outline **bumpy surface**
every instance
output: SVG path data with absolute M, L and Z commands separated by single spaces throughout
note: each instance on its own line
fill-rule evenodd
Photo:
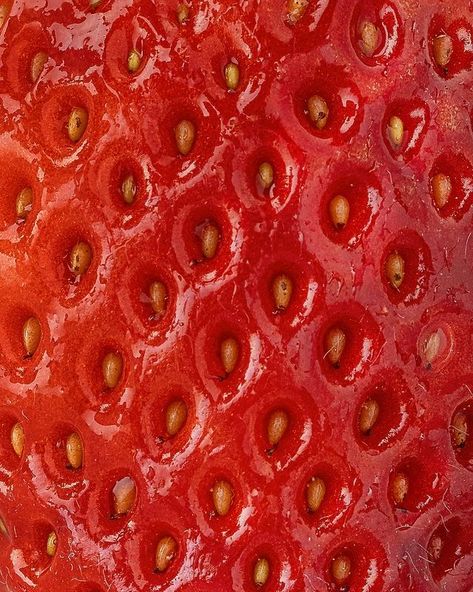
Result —
M 18 592 L 234 591 L 469 592 L 473 589 L 473 360 L 472 353 L 473 21 L 471 1 L 390 0 L 247 1 L 189 0 L 189 17 L 179 24 L 175 0 L 104 0 L 91 7 L 87 0 L 1 0 L 0 141 L 0 591 Z M 193 123 L 196 141 L 186 156 L 176 149 L 175 130 L 182 119 Z M 188 409 L 185 423 L 172 436 L 164 423 L 169 403 L 178 400 Z M 272 450 L 266 432 L 272 411 L 284 411 L 289 426 Z M 271 288 L 279 273 L 293 282 L 289 304 L 277 311 Z M 348 221 L 335 228 L 328 205 L 337 194 L 347 198 L 350 209 Z M 75 275 L 69 253 L 79 241 L 90 245 L 91 262 Z M 89 116 L 83 136 L 71 140 L 65 125 L 73 108 Z M 308 98 L 322 96 L 329 113 L 320 126 L 309 120 Z M 209 224 L 218 230 L 217 252 L 202 258 L 201 233 Z M 162 314 L 153 313 L 148 290 L 154 280 L 166 288 Z M 82 441 L 83 462 L 68 463 L 66 441 L 71 433 Z M 255 179 L 261 162 L 273 164 L 274 181 L 264 192 Z M 19 220 L 14 201 L 23 188 L 32 188 L 32 205 Z M 239 350 L 225 373 L 219 348 L 226 338 Z M 359 420 L 368 401 L 379 406 L 374 424 L 362 431 Z M 176 544 L 157 571 L 156 548 L 165 536 Z M 343 333 L 346 343 L 337 362 L 328 336 L 333 329 Z M 238 63 L 240 78 L 233 91 L 225 85 L 225 65 Z M 446 204 L 433 195 L 437 174 L 449 177 Z M 118 483 L 133 489 L 121 512 L 113 502 Z M 364 46 L 360 36 L 367 22 L 375 32 L 374 46 Z M 310 499 L 309 488 L 321 480 L 326 488 L 321 500 Z M 136 184 L 126 204 L 122 183 L 131 174 Z M 438 38 L 451 40 L 443 59 L 436 54 Z M 23 344 L 23 326 L 32 317 L 37 324 Z M 104 380 L 102 361 L 110 352 L 113 356 Z M 25 438 L 12 437 L 17 423 Z

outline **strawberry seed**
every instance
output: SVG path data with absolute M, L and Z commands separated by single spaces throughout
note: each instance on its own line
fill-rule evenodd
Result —
M 26 320 L 23 326 L 23 344 L 27 357 L 31 357 L 36 351 L 39 345 L 41 339 L 42 333 L 41 326 L 39 320 L 35 317 L 31 317 Z
M 182 399 L 177 399 L 169 404 L 166 409 L 166 430 L 169 436 L 174 436 L 181 430 L 185 423 L 187 418 L 187 407 L 185 403 Z
M 40 76 L 44 68 L 44 66 L 48 59 L 48 55 L 43 51 L 38 51 L 40 52 L 35 53 L 31 61 L 30 68 L 30 77 L 32 82 L 36 83 Z
M 176 127 L 174 131 L 175 135 L 176 146 L 180 154 L 184 156 L 188 155 L 194 145 L 196 132 L 195 127 L 193 123 L 187 120 L 181 120 Z
M 300 20 L 304 15 L 306 11 L 309 4 L 309 0 L 288 0 L 287 5 L 287 13 L 288 21 L 292 24 L 294 24 Z
M 112 490 L 113 500 L 113 513 L 112 517 L 118 517 L 127 514 L 131 509 L 135 502 L 136 496 L 136 486 L 134 480 L 130 477 L 127 476 L 117 481 Z
M 149 288 L 149 295 L 151 302 L 151 306 L 153 310 L 157 315 L 162 316 L 165 314 L 167 308 L 168 296 L 166 287 L 164 283 L 160 281 L 154 281 Z
M 182 25 L 183 24 L 189 19 L 189 15 L 190 13 L 188 5 L 184 3 L 180 3 L 177 8 L 177 18 L 178 22 Z
M 334 327 L 327 332 L 325 339 L 325 346 L 326 352 L 325 356 L 333 367 L 338 368 L 340 367 L 341 358 L 346 346 L 346 336 L 343 330 L 338 327 Z
M 432 192 L 433 198 L 436 205 L 439 209 L 441 209 L 446 206 L 451 196 L 452 190 L 452 185 L 451 180 L 449 176 L 441 173 L 437 173 L 439 174 L 434 175 L 431 182 Z
M 429 557 L 435 562 L 439 560 L 444 546 L 444 542 L 440 536 L 434 535 L 431 539 L 429 543 L 428 548 Z
M 79 107 L 74 107 L 69 116 L 67 127 L 68 136 L 72 143 L 77 143 L 81 139 L 87 127 L 88 121 L 88 113 L 85 108 Z
M 468 436 L 468 426 L 466 414 L 460 411 L 455 414 L 453 418 L 451 427 L 452 431 L 452 435 L 454 443 L 457 448 L 463 448 L 467 442 Z
M 56 532 L 53 531 L 49 533 L 46 544 L 46 552 L 49 557 L 54 557 L 56 553 L 57 549 L 57 542 L 58 544 Z
M 25 435 L 23 427 L 20 423 L 16 423 L 11 429 L 10 438 L 12 447 L 16 455 L 20 458 L 23 453 L 25 442 Z
M 230 374 L 235 368 L 238 361 L 239 355 L 239 345 L 236 339 L 232 337 L 230 337 L 223 340 L 221 344 L 220 351 L 220 355 L 222 364 L 226 374 Z
M 336 195 L 336 196 L 332 198 L 329 204 L 329 209 L 330 217 L 335 229 L 340 230 L 344 228 L 348 222 L 350 213 L 350 205 L 348 200 L 344 196 L 340 195 Z
M 292 295 L 293 290 L 293 286 L 292 281 L 286 274 L 279 274 L 273 279 L 272 288 L 273 297 L 275 305 L 277 310 L 282 311 L 286 310 L 290 303 Z
M 326 493 L 326 486 L 324 480 L 319 477 L 312 477 L 309 481 L 307 485 L 306 492 L 306 498 L 307 508 L 309 512 L 313 513 L 317 511 L 320 507 L 325 497 Z
M 121 191 L 123 199 L 125 203 L 130 205 L 134 202 L 137 189 L 135 181 L 133 174 L 128 174 L 124 179 L 121 186 Z
M 216 254 L 219 242 L 220 236 L 219 229 L 214 224 L 208 223 L 203 228 L 201 234 L 201 247 L 203 256 L 207 259 L 212 259 Z
M 361 47 L 362 51 L 367 57 L 371 57 L 375 51 L 378 45 L 378 30 L 375 24 L 369 21 L 364 21 L 360 27 Z
M 351 572 L 351 561 L 349 557 L 345 554 L 341 554 L 334 559 L 332 565 L 332 575 L 337 584 L 342 584 L 346 582 L 350 576 Z
M 129 53 L 128 55 L 127 62 L 127 68 L 130 73 L 136 73 L 139 69 L 141 65 L 141 56 L 136 49 L 132 49 Z
M 274 170 L 272 165 L 268 162 L 264 162 L 259 165 L 257 178 L 257 182 L 261 188 L 265 191 L 269 189 L 273 185 L 274 179 Z
M 258 559 L 254 567 L 253 574 L 253 581 L 256 586 L 261 587 L 265 585 L 269 578 L 270 570 L 270 565 L 268 559 L 263 557 Z
M 83 460 L 83 447 L 81 438 L 78 433 L 74 432 L 68 436 L 66 443 L 66 450 L 67 466 L 72 469 L 77 469 L 81 468 Z
M 403 122 L 401 118 L 397 116 L 392 116 L 389 121 L 388 130 L 388 135 L 391 142 L 394 148 L 398 148 L 402 145 L 403 141 L 404 133 L 404 126 Z
M 104 382 L 107 388 L 112 389 L 116 387 L 121 377 L 122 373 L 123 365 L 123 361 L 122 356 L 118 353 L 113 352 L 109 352 L 104 356 L 102 363 L 102 370 Z
M 239 84 L 240 74 L 239 67 L 236 63 L 230 62 L 226 64 L 224 70 L 224 74 L 226 85 L 229 90 L 236 90 Z
M 451 59 L 453 51 L 453 45 L 452 40 L 450 36 L 446 34 L 440 34 L 433 39 L 433 56 L 436 64 L 440 67 L 446 70 L 449 63 Z
M 367 399 L 361 406 L 359 421 L 359 428 L 361 433 L 365 435 L 369 434 L 374 426 L 378 418 L 379 412 L 379 405 L 376 400 L 372 399 Z
M 16 200 L 16 214 L 19 219 L 26 219 L 28 214 L 32 210 L 33 196 L 33 190 L 29 187 L 24 187 L 18 194 Z
M 273 411 L 270 416 L 267 425 L 267 437 L 268 441 L 272 448 L 278 445 L 285 433 L 288 427 L 289 423 L 289 419 L 288 414 L 283 410 L 279 409 Z
M 318 95 L 312 95 L 309 99 L 307 103 L 308 114 L 311 121 L 316 127 L 319 131 L 320 130 L 324 129 L 326 125 L 328 120 L 329 110 L 328 106 L 326 102 L 323 98 Z
M 226 516 L 229 512 L 232 504 L 233 498 L 233 491 L 230 485 L 226 480 L 220 480 L 215 482 L 214 486 L 211 490 L 215 512 L 220 516 Z
M 92 258 L 92 250 L 89 244 L 82 241 L 75 244 L 71 251 L 70 256 L 70 266 L 71 270 L 76 276 L 83 275 L 88 269 L 90 265 Z
M 409 481 L 406 475 L 402 472 L 398 472 L 395 476 L 392 482 L 391 489 L 392 494 L 395 504 L 399 505 L 403 503 L 408 493 L 409 487 Z
M 155 570 L 160 573 L 166 571 L 169 567 L 175 556 L 177 552 L 177 543 L 175 539 L 171 536 L 165 536 L 160 539 L 158 543 L 156 548 L 155 563 Z
M 392 252 L 388 257 L 386 261 L 385 268 L 386 275 L 393 288 L 399 290 L 404 280 L 405 274 L 405 262 L 403 257 L 397 252 Z

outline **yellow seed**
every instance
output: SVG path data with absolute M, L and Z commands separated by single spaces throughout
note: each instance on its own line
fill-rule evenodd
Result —
M 8 537 L 8 531 L 6 526 L 1 517 L 0 519 L 0 535 L 5 536 L 3 537 Z M 1 25 L 1 20 L 0 22 L 0 27 Z
M 386 275 L 393 288 L 398 290 L 402 284 L 404 280 L 405 274 L 405 262 L 402 256 L 396 252 L 392 252 L 388 257 L 386 261 L 385 268 Z
M 56 553 L 57 549 L 57 537 L 56 532 L 52 531 L 53 532 L 50 532 L 47 539 L 46 548 L 46 552 L 49 557 L 54 557 Z
M 169 435 L 173 436 L 179 432 L 185 424 L 187 417 L 187 407 L 185 403 L 182 399 L 177 399 L 169 404 L 166 409 L 166 430 Z
M 16 213 L 18 218 L 22 219 L 26 219 L 28 214 L 31 209 L 33 201 L 33 190 L 29 187 L 24 187 L 18 194 L 16 200 Z
M 82 137 L 87 127 L 88 121 L 88 113 L 85 108 L 79 107 L 74 107 L 70 114 L 67 125 L 68 136 L 71 141 L 75 143 L 79 141 Z
M 166 287 L 164 283 L 160 281 L 154 281 L 150 286 L 149 290 L 149 294 L 151 302 L 151 307 L 155 313 L 161 316 L 166 312 L 168 297 L 167 291 Z
M 288 415 L 285 411 L 281 410 L 274 410 L 271 414 L 268 421 L 267 428 L 267 436 L 269 444 L 273 447 L 277 445 L 280 441 L 284 435 L 287 429 L 289 424 L 289 420 Z
M 223 340 L 221 344 L 220 351 L 221 361 L 223 366 L 226 373 L 229 374 L 234 370 L 237 364 L 239 356 L 239 346 L 237 340 L 234 338 L 230 337 Z
M 273 279 L 272 288 L 273 298 L 277 309 L 281 311 L 285 310 L 289 306 L 291 299 L 293 290 L 293 286 L 292 281 L 286 274 L 279 274 Z
M 189 18 L 189 9 L 188 5 L 184 3 L 180 3 L 177 8 L 177 19 L 179 23 L 181 25 L 186 22 Z
M 391 142 L 395 148 L 399 148 L 403 142 L 404 132 L 404 125 L 402 120 L 397 116 L 392 116 L 389 121 L 388 130 L 389 138 Z
M 226 85 L 229 90 L 234 90 L 238 87 L 240 74 L 238 64 L 231 62 L 226 64 L 224 70 L 224 74 Z
M 74 432 L 68 436 L 66 443 L 66 451 L 67 463 L 68 467 L 74 469 L 78 469 L 82 466 L 83 458 L 83 447 L 81 438 L 78 433 Z
M 124 178 L 121 187 L 121 191 L 123 198 L 124 202 L 131 205 L 134 201 L 137 189 L 134 177 L 131 173 Z
M 434 535 L 431 539 L 429 543 L 428 548 L 429 555 L 434 562 L 437 562 L 440 558 L 441 554 L 444 544 L 444 542 L 440 536 Z
M 287 5 L 287 11 L 288 21 L 292 24 L 294 24 L 301 19 L 306 11 L 309 4 L 309 0 L 288 0 Z
M 122 373 L 123 365 L 123 361 L 122 356 L 118 353 L 113 352 L 109 352 L 104 356 L 102 363 L 102 371 L 105 385 L 109 388 L 112 389 L 116 387 L 121 377 Z
M 459 448 L 463 448 L 467 442 L 468 434 L 468 426 L 467 419 L 466 415 L 462 412 L 457 412 L 453 418 L 452 423 L 452 435 L 455 446 Z
M 274 170 L 272 165 L 268 162 L 264 162 L 259 165 L 257 180 L 259 184 L 263 190 L 267 190 L 273 185 L 274 179 Z
M 194 124 L 187 120 L 183 120 L 178 123 L 175 129 L 175 139 L 177 148 L 180 154 L 186 156 L 191 150 L 194 144 L 195 138 L 196 133 Z
M 452 40 L 450 36 L 445 34 L 441 34 L 433 39 L 433 56 L 436 63 L 439 67 L 446 69 L 451 59 L 452 54 L 453 50 L 453 45 Z
M 92 250 L 89 244 L 82 241 L 75 244 L 71 251 L 70 256 L 70 267 L 72 272 L 76 275 L 81 275 L 85 273 L 88 269 L 90 265 L 92 258 Z
M 128 71 L 131 73 L 135 73 L 139 70 L 141 63 L 141 57 L 137 50 L 136 49 L 132 49 L 129 53 L 128 55 L 127 64 Z
M 34 354 L 38 347 L 41 339 L 42 333 L 41 326 L 39 320 L 35 317 L 31 317 L 26 320 L 23 326 L 23 342 L 24 348 L 28 357 L 30 357 Z
M 316 512 L 320 507 L 325 497 L 326 493 L 326 486 L 324 480 L 319 477 L 314 477 L 307 483 L 306 495 L 306 499 L 307 507 L 309 512 Z
M 213 502 L 216 513 L 220 516 L 226 516 L 230 510 L 232 504 L 233 496 L 233 492 L 231 487 L 229 483 L 224 480 L 220 480 L 215 483 L 211 491 L 212 493 Z
M 254 567 L 253 574 L 253 581 L 256 586 L 264 586 L 268 580 L 270 572 L 270 565 L 268 559 L 264 557 L 258 559 Z
M 202 252 L 203 256 L 207 259 L 212 259 L 216 254 L 218 246 L 219 240 L 219 230 L 214 224 L 208 223 L 210 224 L 206 224 L 202 230 L 201 239 Z
M 337 368 L 340 366 L 340 361 L 346 345 L 346 336 L 343 330 L 338 327 L 334 327 L 327 332 L 325 339 L 325 346 L 326 356 L 331 365 Z
M 396 505 L 402 504 L 406 497 L 408 493 L 409 486 L 409 482 L 407 477 L 404 473 L 400 472 L 395 475 L 395 476 L 392 482 L 391 489 L 393 498 Z
M 323 98 L 318 95 L 314 95 L 309 98 L 307 103 L 307 107 L 310 120 L 317 128 L 317 129 L 322 130 L 326 125 L 328 120 L 329 110 L 328 106 L 326 102 Z
M 38 51 L 33 57 L 31 61 L 30 68 L 30 77 L 32 82 L 36 83 L 40 76 L 44 68 L 44 66 L 48 59 L 48 55 L 42 51 Z
M 17 456 L 21 457 L 23 453 L 25 442 L 25 435 L 23 427 L 20 423 L 16 423 L 11 429 L 10 438 L 12 447 Z
M 166 571 L 171 563 L 175 557 L 177 550 L 177 543 L 173 537 L 169 536 L 165 536 L 159 540 L 156 549 L 155 564 L 155 568 L 157 572 L 162 572 Z
M 379 414 L 379 405 L 376 400 L 372 399 L 368 399 L 362 404 L 360 412 L 359 423 L 359 429 L 362 434 L 369 434 L 376 422 L 378 418 Z
M 136 498 L 136 486 L 134 481 L 132 478 L 127 476 L 116 482 L 116 483 L 112 490 L 113 498 L 113 516 L 115 517 L 127 514 L 131 510 Z
M 443 208 L 448 202 L 450 198 L 452 190 L 452 185 L 450 177 L 441 173 L 434 175 L 431 182 L 433 198 L 436 205 L 439 209 Z
M 360 28 L 361 44 L 361 48 L 363 53 L 368 57 L 372 56 L 376 49 L 378 44 L 378 30 L 375 24 L 369 21 L 364 21 Z
M 339 230 L 344 228 L 348 222 L 350 211 L 350 206 L 349 202 L 345 197 L 341 195 L 337 195 L 330 200 L 329 207 L 329 211 L 331 220 L 335 228 Z
M 333 577 L 337 584 L 342 584 L 347 581 L 350 576 L 351 572 L 351 562 L 350 558 L 346 555 L 343 554 L 338 556 L 333 560 L 332 567 L 332 573 Z

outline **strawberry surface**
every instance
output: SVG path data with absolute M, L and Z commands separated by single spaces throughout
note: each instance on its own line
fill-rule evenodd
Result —
M 256 591 L 275 592 L 471 592 L 473 588 L 473 317 L 472 228 L 473 175 L 473 8 L 470 1 L 353 0 L 187 0 L 94 0 L 0 0 L 0 197 L 0 592 Z

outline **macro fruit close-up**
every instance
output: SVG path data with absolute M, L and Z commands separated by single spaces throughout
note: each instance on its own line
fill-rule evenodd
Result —
M 473 4 L 465 0 L 0 0 L 0 592 L 473 592 Z

